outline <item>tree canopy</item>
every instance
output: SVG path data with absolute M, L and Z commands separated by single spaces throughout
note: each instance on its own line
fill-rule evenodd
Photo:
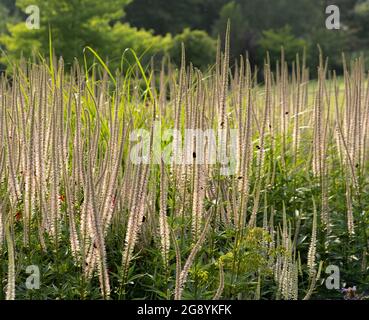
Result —
M 66 61 L 71 61 L 76 57 L 81 57 L 86 46 L 94 48 L 102 57 L 117 61 L 127 46 L 149 54 L 174 55 L 173 61 L 178 61 L 178 42 L 183 40 L 197 44 L 188 49 L 187 58 L 206 66 L 209 61 L 208 54 L 214 52 L 214 44 L 218 37 L 223 40 L 228 18 L 231 22 L 231 56 L 234 60 L 241 54 L 248 53 L 252 63 L 262 64 L 266 51 L 274 55 L 281 46 L 285 47 L 286 57 L 293 57 L 297 48 L 303 46 L 313 65 L 317 56 L 317 44 L 321 47 L 334 67 L 341 65 L 341 51 L 354 55 L 367 52 L 369 47 L 368 33 L 369 9 L 369 0 L 276 0 L 272 2 L 268 0 L 187 0 L 177 1 L 155 0 L 3 0 L 0 6 L 0 47 L 5 49 L 9 57 L 18 58 L 21 54 L 29 56 L 36 51 L 47 55 L 49 48 L 49 37 L 51 33 L 52 45 L 57 55 L 62 55 Z M 333 3 L 339 7 L 341 15 L 341 30 L 327 30 L 325 26 L 326 13 L 324 8 Z M 30 5 L 36 5 L 40 8 L 41 18 L 41 28 L 37 30 L 28 30 L 25 25 L 25 8 Z M 207 40 L 196 41 L 202 37 Z

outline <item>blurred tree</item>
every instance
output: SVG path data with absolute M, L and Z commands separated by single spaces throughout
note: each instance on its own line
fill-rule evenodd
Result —
M 110 61 L 118 61 L 122 52 L 128 46 L 140 52 L 147 50 L 146 57 L 150 54 L 164 55 L 169 49 L 175 60 L 180 56 L 180 41 L 187 40 L 188 58 L 193 57 L 195 64 L 203 66 L 208 64 L 213 51 L 213 41 L 204 34 L 194 30 L 203 30 L 215 37 L 224 38 L 227 20 L 231 18 L 231 54 L 233 59 L 247 51 L 252 63 L 263 64 L 265 48 L 277 55 L 270 43 L 274 43 L 280 51 L 280 45 L 284 44 L 286 52 L 297 44 L 304 42 L 310 52 L 308 59 L 312 65 L 316 62 L 318 51 L 316 45 L 320 44 L 325 55 L 330 57 L 330 65 L 338 69 L 341 64 L 341 51 L 358 54 L 369 50 L 369 41 L 367 36 L 369 31 L 369 0 L 188 0 L 177 1 L 159 0 L 66 0 L 0 0 L 0 47 L 5 47 L 11 57 L 19 57 L 22 51 L 25 55 L 30 55 L 33 50 L 40 50 L 42 54 L 47 55 L 49 44 L 49 24 L 52 31 L 53 46 L 57 55 L 62 55 L 68 63 L 75 57 L 81 57 L 83 48 L 88 45 L 96 49 L 102 57 L 109 57 Z M 39 5 L 41 12 L 41 30 L 28 30 L 24 23 L 16 23 L 17 18 L 26 15 L 18 12 L 15 3 L 23 10 L 29 5 Z M 325 7 L 331 4 L 339 5 L 341 15 L 341 30 L 325 30 Z M 133 28 L 119 22 L 130 22 Z M 197 54 L 202 51 L 203 59 Z M 10 22 L 9 29 L 5 27 Z M 207 51 L 205 45 L 210 45 Z M 168 33 L 176 37 L 171 38 Z
M 358 38 L 361 40 L 361 45 L 362 47 L 366 47 L 367 51 L 369 48 L 369 40 L 368 36 L 369 32 L 369 0 L 364 0 L 366 1 L 357 1 L 352 11 L 351 17 L 352 18 L 348 21 L 352 28 L 356 29 Z
M 342 52 L 349 53 L 353 51 L 350 48 L 350 41 L 351 37 L 348 31 L 328 30 L 324 28 L 319 28 L 321 29 L 316 30 L 309 36 L 310 50 L 309 65 L 316 67 L 319 62 L 319 51 L 316 45 L 319 45 L 323 52 L 324 56 L 328 57 L 329 67 L 330 69 L 334 69 L 340 74 L 342 70 Z M 316 70 L 312 70 L 314 76 Z
M 187 27 L 191 29 L 201 29 L 210 32 L 213 24 L 218 18 L 220 9 L 228 0 L 185 0 L 179 1 L 157 0 L 134 0 L 125 8 L 126 14 L 123 21 L 128 22 L 132 25 L 139 28 L 152 29 L 157 34 L 165 35 L 166 33 L 177 34 Z
M 0 6 L 2 6 L 6 8 L 8 12 L 8 14 L 12 16 L 15 15 L 18 10 L 16 6 L 16 0 L 2 0 L 0 4 Z
M 302 56 L 303 52 L 307 47 L 307 42 L 300 38 L 295 37 L 292 32 L 290 26 L 286 26 L 282 28 L 277 30 L 267 30 L 262 32 L 262 36 L 259 42 L 260 47 L 260 51 L 261 56 L 265 56 L 265 53 L 268 52 L 273 63 L 278 60 L 280 60 L 281 51 L 281 47 L 283 47 L 286 61 L 290 62 L 294 60 L 298 52 Z
M 10 23 L 14 23 L 20 19 L 20 15 L 19 11 L 16 7 L 15 4 L 15 0 L 3 0 L 0 4 L 0 36 L 8 31 L 7 30 L 7 24 Z M 5 65 L 0 63 L 0 72 L 2 72 L 6 67 Z M 1 50 L 5 49 L 0 42 L 0 48 Z
M 250 26 L 250 22 L 246 19 L 244 14 L 242 10 L 241 4 L 235 1 L 231 1 L 231 2 L 224 5 L 220 12 L 220 17 L 214 26 L 214 36 L 221 36 L 221 39 L 224 39 L 226 27 L 229 18 L 231 22 L 231 33 L 230 37 L 231 49 L 231 55 L 233 59 L 238 57 L 239 55 L 244 54 L 248 52 L 250 59 L 253 64 L 257 62 L 255 59 L 257 55 L 257 42 L 258 32 Z
M 179 66 L 181 61 L 182 42 L 184 44 L 186 52 L 186 58 L 187 62 L 191 62 L 194 66 L 199 68 L 204 69 L 215 62 L 216 56 L 216 41 L 209 36 L 205 31 L 195 30 L 191 31 L 190 29 L 186 28 L 183 33 L 179 34 L 173 39 L 173 43 L 171 48 L 170 48 L 169 52 L 174 62 Z
M 135 64 L 135 61 L 131 53 L 127 52 L 126 53 L 122 62 L 123 54 L 128 47 L 134 50 L 138 57 L 140 57 L 140 62 L 144 65 L 150 63 L 151 58 L 154 57 L 156 61 L 160 61 L 168 52 L 172 44 L 172 38 L 170 34 L 168 34 L 164 37 L 159 35 L 153 35 L 152 31 L 130 27 L 128 24 L 116 23 L 107 37 L 109 37 L 109 52 L 107 54 L 109 65 L 113 70 L 119 67 L 125 68 L 129 65 Z
M 7 17 L 9 14 L 8 9 L 2 4 L 0 4 L 0 34 L 5 32 L 6 28 Z
M 0 4 L 0 34 L 6 32 L 6 24 L 12 22 L 18 21 L 20 18 L 20 13 L 18 9 L 15 5 L 16 0 L 2 0 Z
M 305 35 L 320 24 L 324 25 L 324 13 L 322 0 L 275 0 L 272 2 L 268 0 L 234 0 L 224 5 L 221 11 L 220 16 L 214 28 L 214 34 L 221 34 L 223 39 L 227 19 L 231 19 L 231 24 L 232 36 L 231 40 L 232 44 L 231 48 L 232 56 L 236 57 L 240 54 L 244 54 L 248 50 L 251 61 L 262 63 L 264 57 L 258 56 L 258 42 L 264 30 L 276 29 L 280 29 L 287 25 L 290 25 L 292 34 L 297 37 L 301 37 Z
M 324 55 L 328 58 L 329 64 L 329 68 L 334 69 L 339 73 L 342 72 L 342 53 L 350 54 L 354 52 L 359 45 L 357 34 L 358 29 L 354 26 L 356 18 L 354 9 L 359 0 L 324 0 L 322 5 L 324 14 L 323 19 L 324 23 L 320 23 L 316 26 L 306 32 L 305 36 L 310 46 L 310 59 L 309 63 L 311 67 L 318 65 L 319 53 L 316 45 L 319 45 Z M 325 13 L 325 8 L 329 5 L 335 5 L 339 7 L 340 13 L 340 23 L 341 25 L 339 30 L 329 30 L 325 28 L 325 20 L 327 16 Z M 313 75 L 317 70 L 312 70 Z
M 47 56 L 49 48 L 49 25 L 52 33 L 52 43 L 57 55 L 63 55 L 65 61 L 70 62 L 76 57 L 81 57 L 84 46 L 90 46 L 97 49 L 102 48 L 102 54 L 104 54 L 104 47 L 108 53 L 109 37 L 107 37 L 111 30 L 110 21 L 120 18 L 123 14 L 123 7 L 130 0 L 107 0 L 103 1 L 97 0 L 17 0 L 16 5 L 24 11 L 28 5 L 37 5 L 40 9 L 41 22 L 39 30 L 28 30 L 24 22 L 12 24 L 9 28 L 9 35 L 3 35 L 0 39 L 0 43 L 6 46 L 7 51 L 11 57 L 19 57 L 22 52 L 26 55 L 30 55 L 34 49 Z
M 369 48 L 369 42 L 367 36 L 369 29 L 367 22 L 369 18 L 369 0 L 275 0 L 271 2 L 267 0 L 233 0 L 222 7 L 220 17 L 214 27 L 214 35 L 220 34 L 223 40 L 227 18 L 231 19 L 231 53 L 234 58 L 248 50 L 251 62 L 262 65 L 266 46 L 271 53 L 276 54 L 275 49 L 270 44 L 274 42 L 280 51 L 280 43 L 284 43 L 285 51 L 289 45 L 290 40 L 286 41 L 282 38 L 293 37 L 293 46 L 297 43 L 298 39 L 303 40 L 310 54 L 307 58 L 310 65 L 316 64 L 318 55 L 317 43 L 321 46 L 325 55 L 330 58 L 330 67 L 341 70 L 341 55 L 343 51 L 350 53 L 365 48 Z M 341 30 L 327 30 L 325 26 L 326 15 L 325 10 L 329 4 L 335 4 L 340 8 L 341 18 Z M 283 29 L 286 25 L 291 26 L 287 34 Z

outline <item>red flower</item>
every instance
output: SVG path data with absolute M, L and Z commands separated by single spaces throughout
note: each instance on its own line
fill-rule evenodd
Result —
M 59 197 L 59 200 L 63 202 L 65 201 L 65 197 L 62 193 Z
M 112 196 L 111 205 L 114 210 L 116 203 L 116 196 Z
M 16 220 L 19 221 L 20 221 L 22 217 L 22 214 L 19 210 L 15 215 Z

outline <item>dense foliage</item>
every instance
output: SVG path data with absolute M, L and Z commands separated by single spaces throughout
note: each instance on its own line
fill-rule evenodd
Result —
M 232 62 L 238 59 L 239 55 L 248 52 L 251 64 L 263 65 L 263 59 L 266 51 L 277 51 L 282 45 L 286 46 L 285 50 L 288 61 L 292 61 L 297 47 L 304 46 L 309 67 L 314 69 L 318 62 L 316 58 L 318 43 L 330 60 L 331 66 L 342 74 L 341 51 L 356 57 L 368 51 L 367 22 L 369 15 L 369 0 L 338 0 L 334 1 L 316 0 L 276 0 L 272 2 L 268 0 L 201 0 L 166 1 L 160 0 L 110 0 L 102 2 L 93 0 L 75 1 L 52 1 L 4 0 L 0 5 L 0 46 L 6 50 L 9 57 L 16 59 L 21 55 L 31 56 L 34 51 L 48 52 L 49 44 L 49 26 L 53 37 L 53 45 L 57 55 L 63 55 L 66 63 L 73 62 L 74 57 L 82 58 L 83 49 L 87 46 L 92 47 L 104 58 L 110 61 L 119 61 L 122 53 L 128 46 L 141 50 L 143 36 L 146 43 L 153 44 L 154 49 L 146 55 L 159 53 L 159 57 L 166 54 L 175 54 L 174 60 L 179 61 L 178 49 L 179 34 L 185 34 L 188 29 L 198 34 L 199 30 L 205 32 L 215 40 L 219 37 L 224 40 L 224 31 L 229 18 L 232 24 L 231 42 L 232 46 L 230 57 Z M 24 23 L 26 16 L 24 9 L 30 4 L 39 6 L 41 11 L 41 30 L 27 30 Z M 327 30 L 325 26 L 326 8 L 330 4 L 339 5 L 341 16 L 341 30 Z M 188 50 L 188 58 L 201 64 L 202 70 L 206 69 L 209 59 L 204 58 L 203 52 L 213 52 L 212 41 L 205 41 L 198 50 Z M 132 42 L 132 36 L 137 32 L 137 39 Z M 155 49 L 161 47 L 161 41 L 166 42 L 161 50 Z M 113 64 L 112 68 L 118 67 L 119 63 Z M 3 63 L 7 63 L 7 59 L 2 58 Z
M 368 47 L 369 0 L 186 0 L 180 1 L 138 0 L 2 0 L 0 6 L 0 299 L 343 299 L 367 299 L 369 291 L 369 81 L 364 54 Z M 334 31 L 325 29 L 325 7 L 331 3 L 340 5 L 342 28 Z M 40 29 L 30 31 L 25 24 L 27 5 L 38 5 L 41 15 Z M 333 288 L 329 272 L 332 267 L 340 272 Z M 29 278 L 38 283 L 40 288 L 30 288 Z M 40 271 L 30 275 L 29 266 Z
M 310 81 L 306 63 L 297 56 L 290 78 L 289 66 L 282 56 L 280 62 L 267 61 L 263 68 L 265 83 L 258 83 L 248 59 L 241 56 L 236 72 L 230 70 L 228 45 L 224 53 L 218 52 L 215 66 L 204 74 L 187 63 L 183 51 L 179 70 L 163 59 L 161 72 L 143 66 L 133 50 L 126 52 L 134 61 L 129 68 L 111 72 L 96 52 L 90 50 L 97 60 L 86 70 L 76 63 L 69 69 L 52 54 L 50 62 L 44 59 L 14 64 L 8 77 L 2 77 L 0 83 L 0 205 L 0 277 L 4 290 L 0 290 L 1 298 L 116 299 L 150 298 L 155 299 L 289 299 L 342 298 L 341 287 L 347 287 L 346 298 L 364 299 L 367 294 L 369 217 L 368 212 L 369 116 L 369 87 L 362 58 L 344 65 L 344 82 L 329 71 L 321 55 L 317 81 Z M 214 150 L 210 141 L 186 136 L 188 129 L 217 132 Z M 39 288 L 27 288 L 27 268 L 30 264 L 40 269 Z M 333 265 L 340 270 L 335 289 L 326 286 L 326 268 Z M 184 141 L 188 149 L 179 151 Z M 216 149 L 216 162 L 210 160 Z M 277 65 L 272 73 L 271 64 Z

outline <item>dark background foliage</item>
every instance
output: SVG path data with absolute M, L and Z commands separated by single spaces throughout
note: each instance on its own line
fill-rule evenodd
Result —
M 230 19 L 232 27 L 231 42 L 231 54 L 233 59 L 247 52 L 252 63 L 261 65 L 268 50 L 274 60 L 279 57 L 280 46 L 284 47 L 287 59 L 293 59 L 296 53 L 305 51 L 309 65 L 315 66 L 318 54 L 317 45 L 321 46 L 325 55 L 330 57 L 330 66 L 341 72 L 341 55 L 343 51 L 348 55 L 357 56 L 367 52 L 369 47 L 368 38 L 369 0 L 273 0 L 185 0 L 181 1 L 153 0 L 109 0 L 100 5 L 94 0 L 73 1 L 59 0 L 39 1 L 17 0 L 0 0 L 0 47 L 5 49 L 9 57 L 17 58 L 22 54 L 30 57 L 33 49 L 48 54 L 48 27 L 52 27 L 54 46 L 57 54 L 62 55 L 68 63 L 75 57 L 81 57 L 85 46 L 90 45 L 104 58 L 108 58 L 116 68 L 124 49 L 131 47 L 141 54 L 162 56 L 166 54 L 171 54 L 174 61 L 179 61 L 178 52 L 178 40 L 186 43 L 188 60 L 192 60 L 197 67 L 205 68 L 214 62 L 214 58 L 209 54 L 215 51 L 217 37 L 224 38 L 227 20 Z M 24 11 L 29 4 L 39 5 L 41 10 L 41 30 L 26 30 L 24 24 L 25 16 Z M 326 14 L 325 9 L 330 3 L 340 7 L 341 30 L 326 30 L 325 25 Z

